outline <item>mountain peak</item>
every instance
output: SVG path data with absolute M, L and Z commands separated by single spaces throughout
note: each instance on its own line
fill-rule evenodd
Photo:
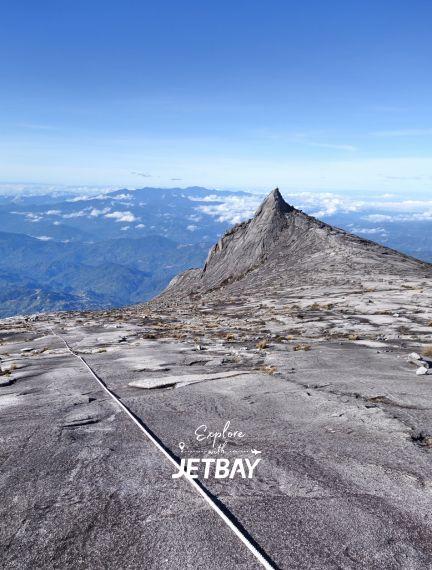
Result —
M 262 264 L 273 249 L 286 228 L 290 226 L 292 217 L 299 213 L 295 208 L 286 203 L 277 187 L 275 188 L 264 200 L 251 220 L 237 225 L 224 234 L 210 251 L 202 274 L 203 284 L 211 288 L 236 279 Z
M 325 279 L 332 283 L 341 276 L 346 279 L 361 266 L 367 275 L 372 271 L 382 271 L 384 258 L 388 272 L 420 271 L 424 263 L 329 225 L 306 214 L 286 203 L 277 187 L 266 196 L 252 220 L 235 225 L 223 235 L 210 251 L 203 269 L 191 270 L 176 278 L 169 287 L 170 295 L 210 292 L 237 282 L 238 290 L 260 291 L 261 297 L 266 298 L 268 288 L 279 282 L 281 287 L 294 281 L 302 274 L 306 279 Z
M 279 188 L 275 188 L 274 190 L 269 193 L 260 206 L 255 215 L 258 216 L 265 212 L 279 213 L 283 214 L 288 213 L 294 210 L 293 206 L 289 205 L 284 199 L 280 193 Z

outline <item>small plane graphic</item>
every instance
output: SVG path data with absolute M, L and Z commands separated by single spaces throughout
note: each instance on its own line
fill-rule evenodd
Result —
M 251 453 L 255 455 L 259 454 L 263 453 L 262 452 L 255 449 L 253 449 L 252 448 Z

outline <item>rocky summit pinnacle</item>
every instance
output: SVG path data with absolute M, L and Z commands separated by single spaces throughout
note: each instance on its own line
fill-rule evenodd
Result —
M 281 214 L 288 213 L 294 210 L 294 207 L 290 205 L 285 201 L 280 192 L 279 188 L 275 188 L 272 192 L 269 193 L 257 211 L 256 216 L 270 215 L 275 214 Z
M 265 199 L 251 220 L 237 225 L 223 235 L 217 243 L 210 251 L 203 271 L 202 278 L 206 286 L 211 288 L 241 277 L 263 263 L 276 244 L 286 227 L 290 224 L 289 216 L 296 210 L 285 202 L 277 187 Z
M 284 287 L 303 276 L 304 281 L 311 282 L 318 276 L 331 282 L 342 276 L 346 280 L 358 273 L 362 275 L 381 272 L 401 274 L 412 269 L 419 270 L 428 265 L 402 254 L 329 225 L 308 215 L 288 204 L 276 187 L 265 199 L 251 220 L 236 225 L 224 234 L 211 249 L 203 269 L 190 270 L 175 278 L 160 297 L 166 299 L 174 294 L 176 298 L 191 294 L 201 294 L 227 287 L 234 287 L 241 292 L 250 291 L 265 298 L 269 290 L 279 284 Z

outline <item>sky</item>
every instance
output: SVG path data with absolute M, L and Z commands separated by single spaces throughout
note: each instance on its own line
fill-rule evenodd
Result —
M 278 186 L 285 191 L 368 193 L 372 196 L 393 193 L 410 200 L 432 195 L 432 33 L 432 3 L 428 0 L 352 0 L 254 1 L 145 1 L 19 0 L 1 4 L 0 62 L 0 183 L 22 183 L 140 187 L 147 186 L 165 187 L 199 185 L 213 188 L 263 191 Z

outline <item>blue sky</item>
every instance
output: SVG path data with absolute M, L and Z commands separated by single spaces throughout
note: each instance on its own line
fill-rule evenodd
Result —
M 148 2 L 144 1 L 48 1 L 3 3 L 0 72 L 0 181 L 80 185 L 169 186 L 203 185 L 210 187 L 264 190 L 277 185 L 286 190 L 393 193 L 406 197 L 429 196 L 432 186 L 432 42 L 430 30 L 432 4 L 429 0 L 293 1 Z

